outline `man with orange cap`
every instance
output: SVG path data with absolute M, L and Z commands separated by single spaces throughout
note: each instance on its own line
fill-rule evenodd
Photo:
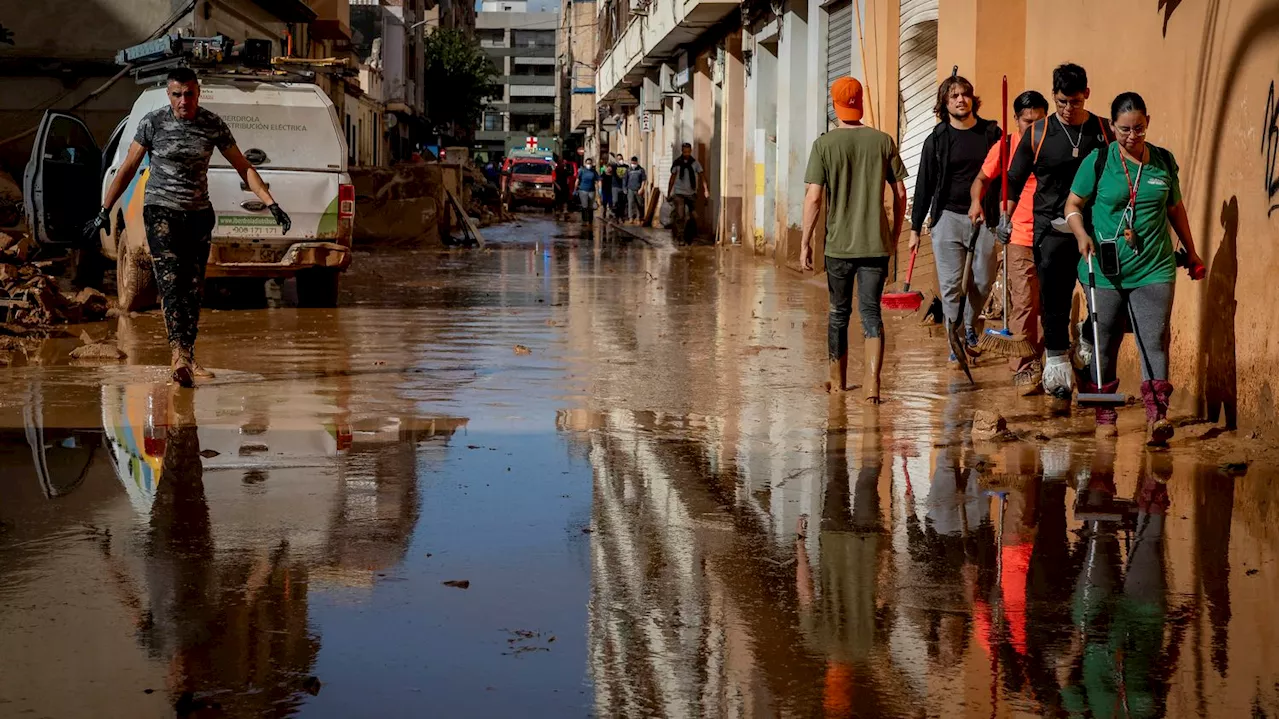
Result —
M 859 312 L 864 334 L 864 387 L 868 404 L 880 403 L 880 376 L 884 347 L 884 332 L 879 302 L 887 276 L 888 262 L 902 228 L 906 204 L 905 169 L 893 139 L 885 133 L 863 125 L 863 87 L 857 79 L 842 77 L 833 82 L 830 93 L 839 125 L 813 142 L 805 176 L 806 189 L 804 203 L 801 266 L 807 270 L 813 268 L 813 241 L 820 212 L 826 208 L 826 227 L 824 251 L 830 302 L 828 337 L 829 363 L 828 392 L 843 392 L 847 387 L 848 328 L 856 283 Z M 884 215 L 883 198 L 884 182 L 893 186 L 893 223 Z

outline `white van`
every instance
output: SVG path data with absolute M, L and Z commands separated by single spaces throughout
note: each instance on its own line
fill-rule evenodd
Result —
M 345 138 L 332 102 L 316 84 L 265 82 L 255 79 L 238 80 L 202 79 L 200 105 L 223 117 L 241 150 L 268 185 L 273 196 L 292 218 L 292 228 L 286 237 L 267 209 L 217 151 L 213 154 L 208 177 L 210 198 L 217 217 L 207 271 L 208 278 L 297 278 L 299 302 L 307 307 L 336 305 L 339 275 L 350 264 L 355 195 L 348 171 Z M 42 244 L 75 246 L 80 227 L 91 218 L 124 159 L 141 117 L 168 104 L 165 86 L 146 89 L 100 153 L 85 125 L 73 115 L 49 111 L 42 120 L 24 180 L 27 211 L 36 240 Z M 131 310 L 153 305 L 156 296 L 142 220 L 143 197 L 149 172 L 149 158 L 111 211 L 111 229 L 102 233 L 102 252 L 116 263 L 120 307 Z M 99 192 L 81 189 L 94 176 Z

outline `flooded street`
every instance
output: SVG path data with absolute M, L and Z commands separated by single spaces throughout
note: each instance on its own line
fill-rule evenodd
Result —
M 913 317 L 887 317 L 885 405 L 864 406 L 860 392 L 826 396 L 826 285 L 778 269 L 740 248 L 677 248 L 530 216 L 485 231 L 487 250 L 359 252 L 343 283 L 340 310 L 205 310 L 196 353 L 219 376 L 186 393 L 164 385 L 169 352 L 158 311 L 89 330 L 116 334 L 129 359 L 121 365 L 70 366 L 75 339 L 49 340 L 0 376 L 0 716 L 67 717 L 505 717 L 1277 717 L 1277 468 L 1274 447 L 1185 419 L 1168 452 L 1144 447 L 1140 406 L 1121 410 L 1119 439 L 1094 440 L 1092 412 L 1050 420 L 1044 397 L 1018 398 L 1002 361 L 982 361 L 973 388 L 946 364 L 946 340 Z M 1000 410 L 1017 439 L 981 442 L 969 436 L 974 409 Z

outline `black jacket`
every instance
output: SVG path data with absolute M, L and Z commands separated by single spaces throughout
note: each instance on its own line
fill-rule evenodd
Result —
M 917 174 L 911 217 L 911 229 L 919 233 L 923 227 L 926 217 L 930 218 L 929 226 L 933 227 L 939 220 L 949 179 L 945 171 L 949 161 L 949 143 L 946 137 L 948 121 L 938 123 L 924 142 Z M 995 227 L 999 219 L 1000 178 L 992 178 L 983 200 L 984 212 L 988 226 Z M 1002 134 L 998 121 L 977 118 L 977 125 L 985 133 L 988 149 L 1000 141 Z

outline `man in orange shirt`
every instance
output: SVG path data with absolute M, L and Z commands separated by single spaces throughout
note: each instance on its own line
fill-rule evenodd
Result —
M 998 240 L 1009 245 L 1007 254 L 1010 307 L 1006 309 L 1009 330 L 1013 333 L 1023 335 L 1037 351 L 1033 358 L 1012 358 L 1010 362 L 1014 385 L 1024 396 L 1034 394 L 1040 390 L 1041 375 L 1039 319 L 1039 286 L 1033 248 L 1033 198 L 1036 188 L 1034 175 L 1025 184 L 1012 217 L 1003 220 L 996 234 Z M 1006 156 L 1006 162 L 1012 162 L 1012 148 L 1017 147 L 1024 132 L 1036 122 L 1046 117 L 1048 110 L 1047 99 L 1037 91 L 1027 90 L 1014 99 L 1013 107 L 1018 131 L 1013 135 Z M 970 218 L 976 223 L 984 220 L 982 199 L 992 180 L 1000 176 L 1000 143 L 992 146 L 978 175 L 971 186 Z

